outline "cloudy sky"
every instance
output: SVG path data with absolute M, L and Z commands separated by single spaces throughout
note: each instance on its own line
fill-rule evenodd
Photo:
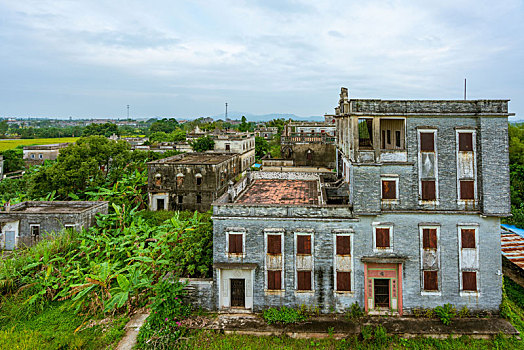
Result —
M 200 1 L 151 0 L 147 1 L 51 0 L 0 0 L 0 116 L 124 117 L 129 103 L 132 117 L 166 116 L 193 117 L 223 113 L 224 102 L 228 102 L 231 110 L 257 114 L 276 113 L 292 113 L 302 116 L 320 115 L 334 111 L 341 85 L 349 88 L 351 98 L 410 99 L 463 99 L 463 79 L 468 78 L 468 98 L 511 98 L 510 110 L 519 116 L 524 113 L 524 2 L 515 0 L 481 1 L 442 0 L 436 1 L 320 1 L 316 0 Z

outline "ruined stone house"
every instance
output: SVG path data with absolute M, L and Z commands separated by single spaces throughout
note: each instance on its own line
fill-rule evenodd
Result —
M 108 210 L 108 202 L 96 201 L 27 201 L 11 206 L 7 206 L 4 211 L 0 211 L 0 249 L 7 250 L 12 250 L 26 246 L 31 246 L 47 236 L 60 233 L 64 229 L 70 228 L 77 230 L 89 227 L 95 223 L 95 217 L 97 213 L 107 214 Z
M 67 147 L 70 143 L 59 143 L 55 144 L 42 145 L 24 146 L 23 149 L 23 159 L 27 165 L 36 165 L 43 164 L 45 160 L 57 160 L 58 156 L 61 149 Z
M 508 149 L 508 100 L 427 101 L 413 100 L 398 101 L 349 99 L 347 89 L 342 89 L 336 113 L 337 133 L 337 170 L 340 178 L 327 179 L 325 175 L 308 173 L 283 173 L 253 172 L 214 202 L 214 279 L 205 292 L 213 296 L 212 304 L 214 309 L 258 311 L 271 307 L 308 305 L 317 306 L 324 312 L 343 311 L 356 302 L 372 314 L 390 313 L 402 315 L 421 307 L 427 308 L 450 303 L 459 308 L 497 312 L 502 296 L 500 218 L 510 215 Z M 339 199 L 346 193 L 347 204 Z
M 150 210 L 196 210 L 204 212 L 210 209 L 211 203 L 225 192 L 230 181 L 240 174 L 240 156 L 236 153 L 213 152 L 195 153 L 182 154 L 147 163 L 148 169 L 148 182 L 149 204 Z

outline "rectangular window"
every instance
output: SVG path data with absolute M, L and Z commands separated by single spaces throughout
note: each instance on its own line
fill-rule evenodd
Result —
M 196 179 L 196 183 L 198 186 L 202 184 L 202 178 L 201 177 L 197 177 Z
M 429 229 L 424 228 L 426 229 L 423 229 L 423 249 L 437 249 L 437 229 L 433 228 Z
M 201 195 L 196 195 L 196 203 L 199 204 L 201 203 L 201 198 L 202 200 Z
M 337 271 L 337 291 L 351 291 L 351 272 L 339 271 Z
M 274 271 L 270 270 L 267 271 L 268 281 L 268 290 L 280 290 L 281 288 L 281 270 Z
M 472 180 L 460 180 L 460 199 L 463 200 L 474 200 L 474 181 Z
M 397 199 L 397 195 L 396 182 L 395 180 L 382 180 L 382 199 L 390 200 L 394 200 Z
M 436 195 L 435 180 L 423 180 L 421 181 L 422 187 L 422 200 L 436 200 Z
M 425 152 L 434 152 L 434 133 L 432 132 L 421 132 L 420 135 L 420 151 Z
M 40 225 L 30 225 L 30 232 L 33 237 L 39 237 L 40 233 Z
M 311 236 L 309 235 L 297 235 L 297 254 L 310 255 L 311 253 Z
M 307 291 L 311 290 L 311 271 L 297 271 L 297 290 L 306 291 Z
M 473 137 L 472 139 L 473 134 L 469 132 L 468 133 L 464 132 L 460 132 L 459 135 L 459 151 L 473 151 Z
M 476 248 L 475 235 L 475 229 L 461 229 L 461 247 L 464 248 Z
M 387 144 L 390 145 L 391 143 L 391 130 L 387 130 Z
M 164 210 L 165 208 L 165 200 L 162 198 L 157 198 L 157 210 Z
M 228 235 L 229 239 L 229 253 L 232 254 L 242 254 L 243 252 L 243 234 L 230 234 Z
M 384 249 L 386 248 L 390 248 L 390 229 L 388 228 L 376 228 L 376 248 L 380 248 Z
M 342 236 L 342 235 L 336 237 L 336 254 L 339 255 L 350 255 L 351 251 L 350 236 L 346 235 Z
M 181 204 L 183 203 L 183 196 L 182 195 L 178 195 L 178 203 Z
M 267 235 L 267 253 L 270 254 L 280 254 L 282 253 L 281 248 L 281 235 Z
M 230 144 L 226 144 L 225 146 L 225 150 L 228 151 L 230 150 Z
M 466 291 L 477 291 L 477 281 L 476 272 L 472 271 L 463 271 L 462 274 L 463 286 L 463 290 Z
M 437 291 L 438 289 L 438 271 L 424 271 L 423 275 L 424 281 L 423 280 L 424 286 L 424 290 L 429 291 Z
M 402 147 L 401 146 L 401 131 L 397 131 L 399 130 L 395 131 L 395 146 L 398 148 Z

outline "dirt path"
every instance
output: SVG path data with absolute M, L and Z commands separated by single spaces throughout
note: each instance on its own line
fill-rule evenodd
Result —
M 126 329 L 126 333 L 117 346 L 117 350 L 131 350 L 136 345 L 137 341 L 137 336 L 139 332 L 140 328 L 144 323 L 149 314 L 150 313 L 138 313 L 132 316 L 132 317 L 125 327 Z

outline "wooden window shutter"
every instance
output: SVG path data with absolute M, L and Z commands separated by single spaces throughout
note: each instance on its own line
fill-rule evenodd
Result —
M 425 271 L 423 272 L 424 284 L 424 290 L 433 291 L 439 290 L 438 289 L 438 271 Z
M 434 152 L 434 133 L 432 132 L 421 132 L 420 135 L 420 150 L 424 152 Z
M 396 196 L 396 181 L 386 180 L 382 180 L 382 199 L 397 199 Z
M 337 236 L 336 239 L 336 254 L 339 255 L 350 255 L 351 253 L 350 236 Z
M 311 236 L 309 235 L 297 235 L 297 254 L 311 254 Z
M 462 272 L 463 284 L 463 290 L 466 291 L 477 291 L 477 287 L 476 272 L 470 271 L 464 271 Z
M 268 289 L 271 290 L 280 290 L 281 288 L 281 270 L 277 270 L 273 271 L 274 270 L 268 270 Z
M 461 133 L 463 132 L 459 133 L 459 151 L 473 151 L 473 146 L 472 133 Z
M 281 236 L 279 235 L 268 235 L 267 238 L 267 253 L 270 254 L 281 254 Z
M 351 272 L 345 272 L 337 271 L 337 291 L 351 291 Z
M 422 182 L 421 180 L 422 188 L 422 200 L 435 200 L 436 198 L 435 184 L 435 180 L 423 180 Z
M 474 199 L 474 181 L 470 180 L 460 180 L 460 199 L 466 200 L 470 200 Z
M 389 248 L 390 246 L 389 228 L 376 228 L 376 247 L 379 248 Z
M 231 253 L 238 254 L 243 252 L 242 248 L 242 234 L 229 234 L 229 253 Z
M 461 229 L 461 236 L 462 248 L 476 248 L 475 239 L 475 229 Z
M 297 289 L 300 290 L 311 290 L 311 271 L 297 271 Z
M 423 229 L 423 249 L 437 249 L 437 230 L 433 228 L 434 229 Z

